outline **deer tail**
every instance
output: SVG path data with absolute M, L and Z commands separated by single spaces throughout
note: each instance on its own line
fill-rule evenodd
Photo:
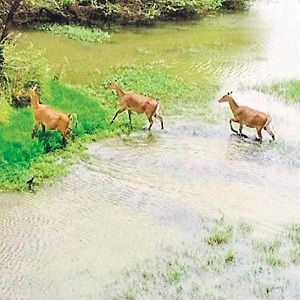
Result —
M 161 114 L 161 107 L 159 103 L 158 101 L 155 109 L 153 115 L 156 116 Z
M 267 118 L 265 125 L 262 127 L 264 128 L 268 126 L 272 121 L 272 119 L 270 115 L 268 115 Z

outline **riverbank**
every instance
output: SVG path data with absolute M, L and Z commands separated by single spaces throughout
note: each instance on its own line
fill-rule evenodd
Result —
M 74 0 L 64 1 L 60 0 L 53 3 L 48 3 L 37 1 L 30 4 L 28 3 L 22 6 L 17 12 L 14 21 L 16 25 L 28 25 L 36 23 L 50 23 L 71 24 L 89 26 L 108 27 L 112 25 L 154 25 L 157 21 L 186 20 L 196 19 L 201 17 L 208 13 L 220 10 L 229 10 L 233 11 L 242 10 L 246 10 L 249 6 L 249 0 L 213 0 L 205 1 L 201 0 L 195 1 L 186 0 L 180 1 L 127 1 L 95 1 L 72 1 Z

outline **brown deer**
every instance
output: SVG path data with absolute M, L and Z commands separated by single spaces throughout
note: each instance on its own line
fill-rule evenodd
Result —
M 272 138 L 275 141 L 275 137 L 273 133 L 270 128 L 271 116 L 263 112 L 261 112 L 246 106 L 239 106 L 235 101 L 232 96 L 231 97 L 232 92 L 228 93 L 218 100 L 219 103 L 228 102 L 234 117 L 230 119 L 230 127 L 232 131 L 238 134 L 243 137 L 248 137 L 242 133 L 243 124 L 251 128 L 256 128 L 258 136 L 258 141 L 262 142 L 262 134 L 261 132 L 264 128 Z M 240 124 L 239 128 L 239 132 L 232 127 L 232 121 Z
M 65 113 L 59 112 L 51 108 L 46 105 L 40 103 L 38 95 L 36 91 L 36 86 L 29 89 L 29 95 L 31 100 L 31 104 L 33 111 L 35 121 L 35 125 L 32 134 L 33 139 L 37 132 L 40 125 L 42 126 L 42 130 L 45 131 L 45 129 L 58 130 L 62 136 L 64 144 L 68 139 L 68 135 L 72 129 L 69 126 L 72 119 L 72 114 L 66 115 Z
M 164 127 L 163 122 L 163 118 L 159 115 L 160 109 L 160 105 L 157 100 L 149 97 L 140 95 L 136 93 L 122 90 L 122 89 L 116 80 L 107 84 L 107 89 L 115 90 L 120 101 L 120 108 L 116 113 L 110 124 L 112 124 L 118 115 L 123 112 L 127 110 L 129 118 L 130 125 L 132 128 L 131 120 L 131 116 L 132 112 L 136 112 L 140 114 L 143 113 L 147 116 L 150 124 L 147 130 L 150 130 L 153 124 L 153 117 L 159 119 L 161 124 L 161 129 L 165 128 Z

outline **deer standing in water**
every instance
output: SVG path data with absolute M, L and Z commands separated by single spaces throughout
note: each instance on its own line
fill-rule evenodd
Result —
M 29 89 L 29 95 L 31 100 L 31 104 L 33 111 L 35 121 L 35 125 L 32 134 L 33 139 L 37 132 L 40 125 L 42 126 L 42 130 L 45 131 L 45 127 L 47 129 L 58 130 L 62 136 L 64 144 L 68 139 L 68 135 L 72 129 L 69 126 L 72 119 L 72 114 L 67 115 L 67 114 L 57 111 L 51 108 L 46 105 L 40 103 L 38 95 L 36 91 L 36 86 Z
M 246 106 L 239 106 L 235 101 L 232 96 L 231 97 L 232 92 L 228 93 L 218 100 L 219 103 L 228 102 L 234 117 L 230 119 L 230 127 L 232 131 L 238 134 L 243 137 L 248 137 L 242 133 L 243 124 L 251 128 L 256 128 L 258 136 L 258 140 L 261 144 L 262 140 L 262 134 L 261 132 L 264 128 L 272 138 L 275 141 L 275 137 L 273 133 L 270 128 L 271 118 L 268 114 L 256 110 Z M 232 121 L 240 124 L 239 128 L 239 132 L 232 127 Z
M 107 89 L 115 90 L 120 101 L 120 108 L 119 108 L 111 122 L 111 125 L 118 115 L 123 112 L 127 110 L 129 118 L 130 126 L 132 126 L 131 121 L 131 116 L 132 112 L 136 112 L 140 114 L 143 113 L 147 116 L 150 124 L 147 130 L 150 130 L 153 124 L 153 117 L 159 119 L 161 124 L 161 129 L 165 128 L 164 127 L 163 122 L 163 118 L 159 115 L 160 109 L 160 105 L 157 100 L 146 96 L 143 96 L 133 92 L 129 92 L 122 90 L 122 89 L 116 80 L 107 84 Z

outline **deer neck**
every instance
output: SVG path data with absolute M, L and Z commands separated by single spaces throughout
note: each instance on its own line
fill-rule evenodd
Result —
M 122 99 L 125 94 L 125 92 L 120 88 L 122 87 L 117 86 L 116 88 L 116 92 L 118 96 L 119 99 Z
M 40 104 L 39 105 L 39 100 L 37 94 L 32 94 L 34 95 L 30 95 L 31 101 L 31 106 L 34 108 L 32 109 L 36 109 L 38 108 Z
M 234 100 L 231 96 L 229 99 L 229 105 L 233 113 L 234 112 L 239 108 L 239 106 Z

